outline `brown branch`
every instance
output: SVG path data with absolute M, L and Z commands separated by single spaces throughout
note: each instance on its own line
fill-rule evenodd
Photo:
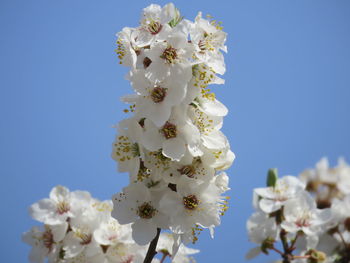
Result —
M 160 234 L 161 230 L 160 228 L 157 228 L 157 233 L 155 237 L 151 242 L 148 249 L 147 253 L 143 262 L 144 263 L 151 263 L 155 255 L 157 254 L 156 249 Z

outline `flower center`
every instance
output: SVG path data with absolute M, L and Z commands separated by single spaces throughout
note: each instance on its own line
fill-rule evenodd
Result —
M 308 211 L 304 211 L 301 213 L 301 217 L 299 218 L 295 221 L 295 225 L 298 227 L 309 227 L 311 225 L 309 221 L 310 217 L 310 215 Z
M 87 245 L 91 242 L 92 238 L 92 235 L 88 233 L 86 233 L 82 230 L 79 230 L 75 232 L 75 235 L 81 240 L 80 243 L 82 245 Z
M 121 262 L 124 263 L 132 263 L 134 258 L 134 256 L 133 255 L 129 255 L 129 257 L 128 255 L 124 261 Z
M 52 246 L 54 243 L 53 235 L 51 229 L 47 228 L 45 232 L 43 233 L 42 238 L 44 246 L 49 249 L 49 252 L 52 248 Z
M 176 49 L 170 46 L 165 49 L 160 57 L 163 59 L 165 59 L 167 63 L 170 63 L 168 64 L 174 63 L 174 62 L 178 57 Z
M 65 201 L 60 201 L 57 205 L 57 213 L 61 215 L 69 211 L 70 209 L 69 203 L 68 203 Z
M 214 51 L 215 50 L 213 46 L 214 42 L 212 38 L 212 35 L 210 34 L 205 33 L 204 35 L 204 39 L 199 40 L 198 45 L 200 50 L 202 51 L 206 51 L 206 50 L 210 51 Z
M 196 172 L 196 170 L 194 166 L 192 165 L 186 165 L 181 168 L 177 170 L 179 171 L 181 175 L 185 175 L 189 177 L 189 178 L 193 178 Z
M 166 96 L 167 92 L 167 89 L 166 88 L 156 87 L 151 91 L 151 95 L 150 95 L 153 102 L 158 103 L 162 102 Z
M 141 218 L 146 219 L 150 219 L 156 214 L 156 210 L 149 202 L 145 202 L 140 206 L 138 208 L 138 214 Z
M 176 125 L 173 124 L 169 122 L 166 122 L 162 129 L 161 130 L 162 133 L 166 139 L 168 139 L 175 138 L 177 135 L 177 130 Z
M 310 224 L 307 219 L 300 219 L 295 222 L 296 226 L 301 227 L 309 227 L 310 225 Z
M 162 29 L 162 25 L 159 22 L 155 21 L 152 20 L 152 22 L 151 20 L 147 27 L 148 31 L 153 35 L 154 35 L 158 34 L 161 30 Z
M 133 158 L 140 156 L 140 151 L 139 147 L 137 143 L 132 143 L 129 138 L 129 137 L 122 135 L 120 137 L 119 135 L 115 144 L 114 142 L 114 146 L 115 158 L 120 162 L 130 161 Z
M 185 197 L 183 197 L 183 204 L 185 208 L 189 210 L 193 210 L 196 209 L 199 203 L 199 201 L 195 195 L 189 195 Z

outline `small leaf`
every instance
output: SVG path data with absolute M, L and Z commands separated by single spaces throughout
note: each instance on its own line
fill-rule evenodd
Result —
M 266 183 L 268 187 L 275 187 L 276 183 L 278 179 L 278 173 L 277 168 L 271 168 L 273 169 L 269 169 L 268 172 L 267 179 Z

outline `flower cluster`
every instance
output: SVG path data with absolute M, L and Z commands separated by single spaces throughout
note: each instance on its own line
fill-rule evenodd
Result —
M 341 263 L 350 262 L 350 167 L 341 158 L 337 167 L 329 168 L 327 159 L 323 158 L 317 165 L 315 169 L 309 169 L 300 174 L 299 178 L 291 176 L 277 177 L 277 172 L 273 169 L 269 171 L 267 182 L 267 188 L 258 188 L 254 189 L 253 205 L 257 211 L 248 219 L 247 226 L 250 240 L 260 246 L 251 250 L 247 256 L 252 258 L 261 252 L 268 254 L 272 249 L 281 255 L 283 262 L 304 263 Z
M 36 226 L 22 236 L 23 241 L 32 246 L 29 258 L 30 263 L 42 263 L 47 261 L 51 263 L 142 263 L 148 247 L 136 245 L 131 236 L 131 225 L 120 225 L 117 220 L 111 217 L 111 213 L 113 206 L 111 201 L 100 201 L 92 197 L 88 192 L 82 191 L 77 191 L 71 192 L 66 188 L 62 186 L 57 186 L 51 190 L 49 198 L 43 199 L 34 204 L 30 208 L 30 213 L 33 218 L 44 224 L 39 227 Z M 195 262 L 192 258 L 187 256 L 198 252 L 198 250 L 191 249 L 181 245 L 176 256 L 172 257 L 173 252 L 172 248 L 174 240 L 166 234 L 162 232 L 158 248 L 158 252 L 163 254 L 162 263 L 167 256 L 172 258 L 174 263 L 184 263 Z M 159 259 L 155 259 L 151 262 L 158 263 Z
M 183 18 L 173 4 L 168 4 L 163 7 L 153 4 L 143 9 L 139 26 L 135 28 L 125 27 L 118 35 L 118 47 L 116 51 L 122 64 L 131 68 L 127 76 L 135 93 L 122 97 L 123 101 L 131 104 L 127 111 L 134 113 L 131 117 L 122 121 L 117 125 L 118 133 L 113 144 L 112 158 L 118 162 L 118 170 L 129 174 L 130 184 L 119 193 L 113 196 L 114 209 L 112 215 L 122 224 L 132 223 L 132 236 L 139 245 L 146 245 L 156 236 L 157 228 L 169 229 L 180 243 L 196 240 L 197 233 L 203 228 L 209 228 L 213 234 L 213 228 L 220 224 L 220 215 L 226 210 L 227 198 L 221 195 L 228 189 L 228 177 L 223 171 L 231 165 L 234 159 L 228 140 L 220 130 L 228 110 L 222 103 L 218 101 L 208 87 L 209 84 L 223 84 L 224 80 L 216 75 L 225 73 L 225 66 L 222 51 L 226 51 L 226 35 L 218 21 L 204 19 L 200 12 L 193 23 Z

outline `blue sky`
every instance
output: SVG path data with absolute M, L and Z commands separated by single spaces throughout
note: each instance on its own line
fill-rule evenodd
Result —
M 1 212 L 2 237 L 0 241 L 3 262 L 14 263 L 25 262 L 30 248 L 20 241 L 20 234 L 36 224 L 27 213 L 27 207 L 34 202 L 47 196 L 53 186 L 60 184 L 76 189 L 88 190 L 98 199 L 107 199 L 127 184 L 127 176 L 116 172 L 115 162 L 109 157 L 115 132 L 111 126 L 125 117 L 119 97 L 130 92 L 129 83 L 123 78 L 127 70 L 120 66 L 113 51 L 115 47 L 115 34 L 125 26 L 137 26 L 141 9 L 151 3 L 165 4 L 167 1 L 71 0 L 20 0 L 0 0 L 0 98 L 1 134 L 0 138 Z M 196 246 L 202 252 L 196 257 L 199 262 L 245 262 L 244 255 L 253 245 L 248 242 L 245 227 L 246 220 L 252 212 L 251 199 L 253 187 L 264 186 L 266 170 L 271 167 L 278 167 L 281 174 L 297 174 L 305 168 L 312 167 L 322 156 L 328 156 L 334 165 L 338 156 L 344 156 L 350 163 L 350 2 L 346 0 L 250 0 L 182 1 L 173 1 L 186 18 L 193 20 L 199 10 L 223 22 L 228 38 L 226 85 L 215 88 L 218 97 L 229 107 L 230 113 L 225 119 L 223 130 L 229 139 L 237 158 L 229 172 L 231 189 L 230 208 L 217 229 L 215 240 L 210 240 L 208 232 L 203 232 Z M 266 256 L 250 262 L 268 262 Z

